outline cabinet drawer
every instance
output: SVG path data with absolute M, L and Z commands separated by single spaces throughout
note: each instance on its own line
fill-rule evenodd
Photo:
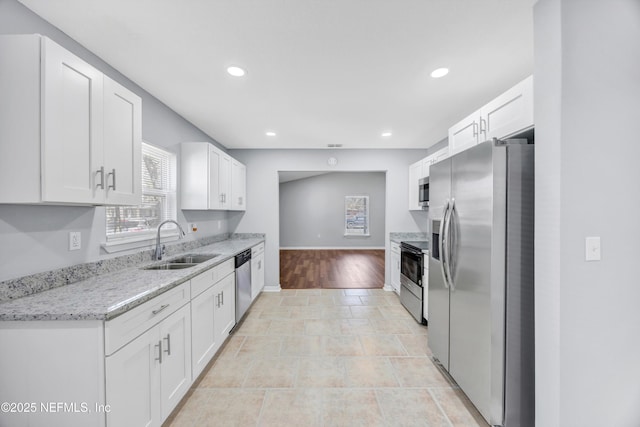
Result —
M 185 283 L 162 294 L 143 304 L 109 321 L 105 322 L 105 351 L 106 355 L 110 355 L 126 344 L 134 339 L 174 312 L 190 300 L 189 283 Z
M 251 252 L 252 250 L 252 258 L 262 253 L 264 253 L 264 243 L 261 243 L 257 245 L 253 247 L 252 246 Z
M 400 254 L 400 245 L 394 242 L 391 242 L 390 247 L 392 252 Z
M 234 258 L 232 258 L 218 265 L 211 269 L 202 273 L 199 275 L 191 279 L 191 297 L 194 298 L 234 271 L 235 269 Z

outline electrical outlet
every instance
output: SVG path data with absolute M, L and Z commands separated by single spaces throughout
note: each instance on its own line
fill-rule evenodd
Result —
M 198 228 L 196 223 L 189 223 L 188 229 L 187 233 L 190 234 L 195 232 L 199 229 Z
M 81 232 L 69 232 L 69 251 L 78 250 L 82 249 L 81 248 Z

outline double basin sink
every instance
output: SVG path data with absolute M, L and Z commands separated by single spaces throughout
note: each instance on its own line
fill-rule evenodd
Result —
M 140 268 L 143 270 L 175 270 L 189 268 L 217 257 L 220 254 L 188 254 L 156 264 Z

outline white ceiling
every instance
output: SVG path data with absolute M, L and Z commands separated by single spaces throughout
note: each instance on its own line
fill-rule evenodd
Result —
M 227 148 L 322 148 L 330 144 L 343 144 L 343 148 L 426 148 L 446 137 L 448 127 L 533 72 L 533 0 L 77 0 L 20 0 L 22 3 L 82 44 Z M 233 78 L 224 71 L 230 64 L 246 67 L 248 74 L 242 78 Z M 440 66 L 452 69 L 449 75 L 438 80 L 428 74 Z M 393 131 L 392 137 L 380 137 L 382 131 Z M 276 131 L 277 137 L 265 136 L 267 130 Z

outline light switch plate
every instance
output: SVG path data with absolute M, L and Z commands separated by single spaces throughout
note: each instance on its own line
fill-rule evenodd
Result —
M 69 232 L 69 251 L 78 250 L 82 249 L 81 248 L 81 232 Z
M 601 244 L 599 235 L 594 237 L 585 237 L 585 261 L 601 261 Z

